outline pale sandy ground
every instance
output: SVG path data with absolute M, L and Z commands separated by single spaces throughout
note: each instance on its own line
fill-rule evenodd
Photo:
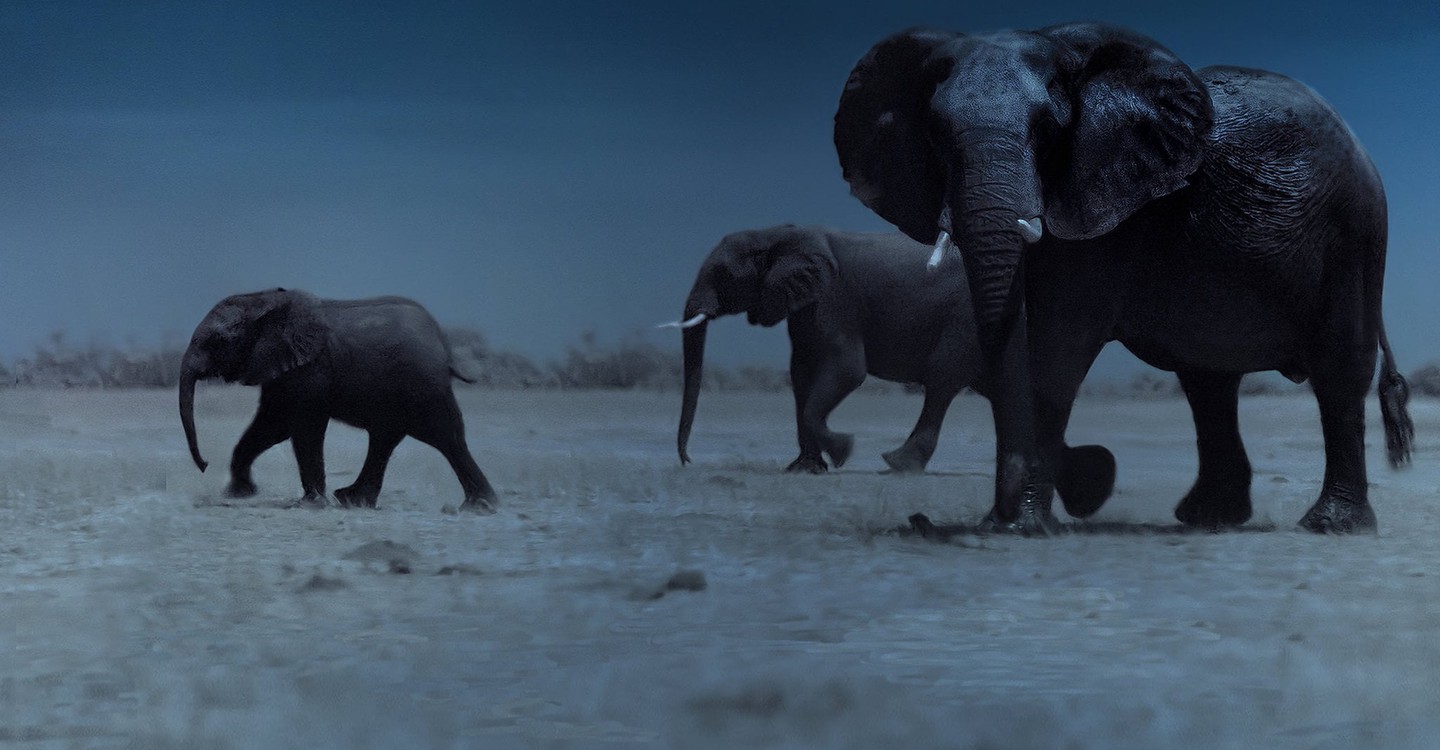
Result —
M 220 497 L 229 450 L 250 416 L 255 390 L 201 387 L 198 414 L 203 447 L 215 466 L 201 476 L 186 456 L 172 392 L 0 392 L 0 746 L 21 748 L 740 747 L 1356 748 L 1440 746 L 1440 403 L 1413 403 L 1420 442 L 1414 469 L 1385 468 L 1373 401 L 1370 461 L 1379 537 L 1321 538 L 1291 530 L 1315 495 L 1322 462 L 1316 410 L 1310 398 L 1250 398 L 1242 403 L 1244 429 L 1255 467 L 1255 534 L 1086 533 L 1046 540 L 962 537 L 943 545 L 886 533 L 918 510 L 938 521 L 975 521 L 989 505 L 992 443 L 986 402 L 967 396 L 957 401 L 929 477 L 881 477 L 879 453 L 900 443 L 921 405 L 913 395 L 857 395 L 831 421 L 858 434 L 855 461 L 823 478 L 780 473 L 795 451 L 789 395 L 703 394 L 689 468 L 674 459 L 675 394 L 463 392 L 471 447 L 503 497 L 496 516 L 444 515 L 442 507 L 461 499 L 455 478 L 435 451 L 409 441 L 396 453 L 378 511 L 288 508 L 299 486 L 288 445 L 272 450 L 256 465 L 262 496 L 229 504 Z M 1162 524 L 1194 475 L 1193 435 L 1183 401 L 1084 402 L 1077 409 L 1072 442 L 1104 441 L 1120 460 L 1118 494 L 1096 520 Z M 332 488 L 349 483 L 363 456 L 363 434 L 336 424 L 327 443 Z M 407 546 L 397 573 L 385 559 L 346 559 L 364 544 L 383 541 Z M 703 573 L 705 589 L 657 594 L 678 570 Z

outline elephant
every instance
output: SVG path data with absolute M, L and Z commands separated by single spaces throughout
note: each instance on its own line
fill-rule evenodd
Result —
M 1299 524 L 1314 532 L 1374 531 L 1377 523 L 1367 495 L 1364 437 L 1365 398 L 1374 374 L 1377 348 L 1383 355 L 1378 387 L 1389 461 L 1395 467 L 1408 462 L 1413 431 L 1406 407 L 1409 392 L 1385 337 L 1381 311 L 1388 222 L 1383 185 L 1365 150 L 1335 110 L 1309 87 L 1280 74 L 1240 67 L 1191 68 L 1157 41 L 1123 27 L 1079 22 L 1027 31 L 966 34 L 919 28 L 896 33 L 873 46 L 850 72 L 834 116 L 834 142 L 844 178 L 857 199 L 912 238 L 941 250 L 957 247 L 967 273 L 982 350 L 1001 375 L 993 376 L 997 445 L 995 501 L 984 526 L 1023 533 L 1049 533 L 1058 527 L 1050 510 L 1058 459 L 1077 389 L 1104 344 L 1115 339 L 1152 366 L 1178 373 L 1197 431 L 1199 474 L 1174 515 L 1188 526 L 1224 529 L 1251 517 L 1251 468 L 1238 431 L 1237 388 L 1244 373 L 1275 369 L 1298 383 L 1309 380 L 1320 410 L 1326 460 L 1322 490 Z
M 893 472 L 922 472 L 933 454 L 945 414 L 954 397 L 966 386 L 985 396 L 995 388 L 985 377 L 990 370 L 982 355 L 964 273 L 936 275 L 926 271 L 931 249 L 898 233 L 857 233 L 818 227 L 783 225 L 728 234 L 711 250 L 701 266 L 684 306 L 683 322 L 666 324 L 683 328 L 684 388 L 677 443 L 681 465 L 690 462 L 687 449 L 700 389 L 707 327 L 711 319 L 744 312 L 752 325 L 773 326 L 786 320 L 791 344 L 790 373 L 795 402 L 799 454 L 786 471 L 824 472 L 826 453 L 837 468 L 847 461 L 853 446 L 853 436 L 829 430 L 828 414 L 869 375 L 896 382 L 917 383 L 924 387 L 924 402 L 918 421 L 904 445 L 881 456 Z M 1062 499 L 1078 514 L 1108 496 L 1114 475 L 1114 457 L 1102 446 L 1076 446 L 1062 454 Z
M 408 435 L 441 451 L 455 472 L 464 491 L 463 510 L 493 511 L 496 493 L 467 448 L 462 415 L 453 393 L 451 377 L 469 381 L 455 369 L 449 346 L 440 326 L 423 306 L 407 298 L 391 296 L 354 300 L 327 300 L 299 290 L 279 288 L 225 297 L 198 324 L 180 363 L 179 394 L 181 422 L 192 458 L 202 473 L 208 466 L 198 448 L 194 416 L 195 383 L 209 377 L 261 387 L 258 410 L 233 450 L 227 494 L 236 498 L 255 494 L 251 464 L 264 451 L 288 438 L 292 444 L 306 501 L 322 503 L 326 493 L 323 442 L 331 418 L 368 431 L 368 453 L 355 483 L 335 491 L 334 498 L 346 507 L 375 507 L 392 450 Z

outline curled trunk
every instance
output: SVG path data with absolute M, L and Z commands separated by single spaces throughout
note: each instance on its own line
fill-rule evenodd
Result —
M 192 345 L 183 358 L 179 380 L 179 407 L 182 424 L 190 453 L 193 460 L 202 473 L 209 466 L 199 451 L 194 418 L 194 397 L 195 385 L 202 373 L 199 357 Z
M 704 321 L 684 330 L 683 339 L 684 380 L 682 409 L 677 436 L 677 449 L 682 466 L 690 461 L 687 451 L 687 446 L 693 423 L 702 378 L 704 350 L 708 321 Z

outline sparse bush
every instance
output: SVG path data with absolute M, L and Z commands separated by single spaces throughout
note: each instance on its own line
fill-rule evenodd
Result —
M 1128 382 L 1129 396 L 1143 398 L 1167 398 L 1183 395 L 1178 380 L 1173 374 L 1145 371 L 1136 374 Z
M 1408 377 L 1412 393 L 1434 397 L 1440 396 L 1440 365 L 1430 363 L 1419 368 Z
M 678 387 L 682 379 L 682 369 L 679 356 L 667 352 L 633 334 L 623 339 L 615 348 L 607 349 L 600 346 L 594 330 L 587 330 L 581 334 L 581 344 L 568 346 L 565 359 L 550 366 L 559 386 L 563 388 L 660 389 L 672 389 Z
M 475 381 L 475 385 L 488 388 L 509 389 L 521 389 L 551 387 L 555 383 L 531 360 L 521 353 L 493 349 L 482 332 L 472 328 L 452 327 L 445 330 L 452 353 L 456 370 L 465 377 Z

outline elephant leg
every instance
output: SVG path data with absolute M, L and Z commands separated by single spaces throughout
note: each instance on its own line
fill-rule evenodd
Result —
M 1007 340 L 999 348 L 983 384 L 983 391 L 990 398 L 996 437 L 995 486 L 993 506 L 980 526 L 981 531 L 1034 535 L 1050 535 L 1060 531 L 1061 527 L 1051 510 L 1054 491 L 1052 480 L 1046 474 L 1039 455 L 1036 428 L 1036 401 L 1030 372 L 1026 314 L 1022 308 Z
M 1086 375 L 1106 343 L 1113 309 L 1083 298 L 1076 299 L 1077 290 L 1066 289 L 1067 296 L 1059 298 L 1075 310 L 1057 310 L 1052 307 L 1037 307 L 1037 333 L 1032 339 L 1032 362 L 1037 363 L 1035 398 L 1036 435 L 1038 458 L 1035 481 L 1040 487 L 1053 486 L 1059 495 L 1066 513 L 1075 518 L 1087 518 L 1099 510 L 1112 494 L 1116 475 L 1116 462 L 1110 451 L 1101 445 L 1068 446 L 1065 438 L 1074 403 Z M 1052 283 L 1045 288 L 1047 298 L 1056 291 Z
M 839 403 L 863 382 L 865 375 L 863 360 L 851 361 L 849 357 L 832 357 L 820 363 L 802 411 L 801 421 L 805 429 L 815 440 L 824 452 L 828 454 L 835 468 L 841 468 L 848 459 L 853 449 L 853 435 L 833 432 L 827 427 L 828 416 Z
M 1055 401 L 1041 396 L 1036 405 L 1037 431 L 1041 460 L 1038 476 L 1046 482 L 1052 482 L 1067 514 L 1075 518 L 1088 518 L 1100 509 L 1112 494 L 1116 476 L 1116 464 L 1113 454 L 1102 445 L 1069 446 L 1065 442 L 1065 436 L 1075 395 Z
M 1242 374 L 1187 370 L 1176 373 L 1191 408 L 1196 431 L 1198 458 L 1198 475 L 1194 484 L 1175 509 L 1175 517 L 1187 526 L 1212 529 L 1241 525 L 1250 518 L 1252 510 L 1250 491 L 1252 472 L 1238 429 L 1238 390 Z
M 307 414 L 292 421 L 291 438 L 292 446 L 299 471 L 304 500 L 310 502 L 323 502 L 326 492 L 323 444 L 329 420 L 325 415 L 316 416 Z
M 796 342 L 792 336 L 792 352 L 790 366 L 790 374 L 795 405 L 795 414 L 800 455 L 786 467 L 785 471 L 818 474 L 826 472 L 829 468 L 823 457 L 820 444 L 814 435 L 808 431 L 804 415 L 804 408 L 812 392 L 816 369 L 812 352 L 801 342 Z
M 1363 380 L 1357 377 L 1341 378 L 1317 373 L 1312 378 L 1312 386 L 1317 399 L 1322 425 L 1326 457 L 1325 475 L 1320 496 L 1299 523 L 1301 527 L 1317 533 L 1347 533 L 1360 531 L 1373 532 L 1377 530 L 1377 522 L 1372 506 L 1368 503 L 1364 439 L 1364 399 L 1369 386 L 1369 373 Z
M 402 431 L 390 431 L 376 429 L 369 431 L 369 443 L 366 459 L 355 482 L 348 486 L 335 490 L 334 495 L 337 501 L 348 507 L 375 507 L 383 482 L 383 476 L 393 451 L 405 436 Z
M 926 387 L 921 413 L 915 426 L 904 444 L 895 450 L 882 454 L 883 459 L 891 471 L 898 473 L 923 473 L 938 444 L 938 436 L 948 409 L 958 391 L 953 389 Z
M 230 465 L 230 480 L 225 492 L 227 496 L 236 498 L 253 496 L 257 488 L 252 479 L 251 468 L 255 459 L 265 451 L 290 437 L 289 425 L 275 410 L 266 408 L 263 397 L 261 407 L 234 448 Z
M 462 509 L 488 513 L 493 511 L 498 500 L 498 496 L 469 451 L 464 433 L 463 418 L 454 397 L 451 393 L 441 406 L 432 410 L 408 432 L 413 437 L 437 449 L 448 461 L 461 484 L 464 494 Z

